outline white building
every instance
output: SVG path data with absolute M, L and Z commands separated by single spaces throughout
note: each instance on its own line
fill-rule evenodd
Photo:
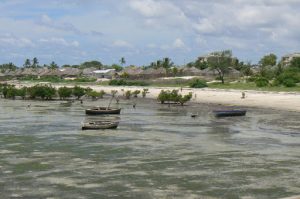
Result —
M 93 76 L 97 78 L 103 78 L 112 79 L 115 75 L 116 73 L 115 69 L 106 69 L 102 70 L 94 70 L 92 73 Z

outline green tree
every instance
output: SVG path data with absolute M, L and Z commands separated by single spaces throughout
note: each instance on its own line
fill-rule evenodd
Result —
M 23 65 L 24 68 L 30 68 L 31 67 L 31 63 L 30 59 L 26 59 L 24 64 Z
M 259 61 L 259 63 L 260 65 L 265 66 L 275 66 L 276 64 L 277 56 L 275 54 L 271 53 L 272 54 L 266 55 Z
M 111 67 L 111 68 L 117 70 L 115 71 L 120 71 L 124 68 L 122 66 L 115 64 L 114 63 Z
M 119 60 L 121 65 L 124 66 L 122 65 L 126 64 L 126 61 L 124 57 L 120 57 L 122 58 Z
M 33 68 L 37 68 L 38 67 L 38 63 L 39 63 L 37 58 L 35 56 L 32 61 L 32 66 Z
M 99 61 L 93 60 L 94 61 L 89 61 L 85 62 L 80 65 L 80 68 L 92 68 L 92 67 L 94 68 L 101 69 L 103 68 L 103 64 Z
M 62 99 L 63 99 L 71 97 L 72 93 L 72 88 L 70 88 L 63 86 L 65 87 L 60 87 L 58 90 L 58 94 L 61 100 Z
M 73 95 L 77 97 L 77 99 L 81 99 L 79 98 L 83 96 L 84 94 L 85 96 L 85 89 L 79 86 L 75 86 L 73 89 Z
M 56 69 L 58 69 L 59 68 L 57 64 L 56 64 L 53 60 L 50 64 L 49 68 L 53 70 Z
M 293 58 L 289 66 L 290 67 L 294 68 L 299 69 L 300 72 L 300 57 L 296 57 L 294 58 Z
M 162 67 L 167 69 L 172 67 L 174 64 L 171 60 L 170 58 L 166 57 L 164 59 L 163 57 L 162 64 L 161 62 Z
M 261 76 L 270 79 L 274 76 L 273 75 L 272 67 L 276 65 L 276 61 L 277 59 L 276 55 L 271 53 L 272 54 L 266 55 L 264 57 L 263 56 L 259 62 L 259 71 Z
M 208 64 L 210 68 L 210 69 L 215 70 L 217 71 L 219 78 L 221 81 L 223 85 L 224 83 L 224 75 L 228 73 L 229 69 L 233 64 L 232 52 L 230 50 L 227 50 L 219 52 L 214 52 L 214 56 L 208 58 Z

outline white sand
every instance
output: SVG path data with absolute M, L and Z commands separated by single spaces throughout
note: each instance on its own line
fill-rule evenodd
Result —
M 283 110 L 294 111 L 300 112 L 300 93 L 274 92 L 245 91 L 234 90 L 212 89 L 204 88 L 206 89 L 197 89 L 183 88 L 181 93 L 186 94 L 193 92 L 193 97 L 192 101 L 200 103 L 210 103 L 226 105 L 241 106 L 258 107 L 275 109 L 279 110 Z M 98 90 L 103 90 L 108 93 L 112 90 L 119 90 L 118 94 L 120 95 L 123 93 L 121 89 L 134 91 L 135 90 L 142 90 L 142 87 L 123 87 L 101 86 L 91 86 L 92 89 Z M 180 90 L 180 88 L 168 87 L 147 87 L 150 93 L 147 94 L 147 98 L 151 98 L 156 99 L 158 95 L 161 90 L 171 90 L 176 89 Z M 242 93 L 244 91 L 246 95 L 245 99 L 241 99 Z

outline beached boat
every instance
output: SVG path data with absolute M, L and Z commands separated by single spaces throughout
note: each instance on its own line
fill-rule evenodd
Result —
M 241 116 L 245 116 L 246 114 L 246 110 L 214 110 L 213 112 L 216 117 L 226 117 Z
M 119 108 L 115 108 L 99 107 L 92 107 L 94 108 L 86 109 L 86 111 L 85 111 L 87 115 L 94 115 L 109 114 L 120 114 L 121 109 Z
M 88 122 L 84 122 L 82 125 L 82 130 L 92 130 L 109 129 L 116 129 L 118 126 L 119 122 L 117 121 L 92 121 Z

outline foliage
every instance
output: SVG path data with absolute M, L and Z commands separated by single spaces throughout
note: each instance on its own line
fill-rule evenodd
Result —
M 203 88 L 208 86 L 206 82 L 204 80 L 198 79 L 192 79 L 190 83 L 189 84 L 190 87 L 193 88 Z
M 215 70 L 218 72 L 219 77 L 222 82 L 223 85 L 224 83 L 224 75 L 228 73 L 230 66 L 234 65 L 235 60 L 236 59 L 232 58 L 232 52 L 229 50 L 224 50 L 226 51 L 217 52 L 213 52 L 214 56 L 209 57 L 208 62 L 210 69 Z
M 260 77 L 256 79 L 255 83 L 257 87 L 264 87 L 268 86 L 269 82 L 269 80 L 268 79 L 263 77 Z
M 297 57 L 293 58 L 291 62 L 289 67 L 294 68 L 299 70 L 298 72 L 300 72 L 300 62 L 300 57 Z
M 149 93 L 149 89 L 143 89 L 142 93 L 142 97 L 145 98 L 147 93 Z
M 114 64 L 110 67 L 113 69 L 115 69 L 115 71 L 119 72 L 120 71 L 124 68 L 123 67 L 116 64 Z
M 192 95 L 191 91 L 188 95 L 182 95 L 178 93 L 178 90 L 174 90 L 170 91 L 169 90 L 165 91 L 166 90 L 161 90 L 160 94 L 159 94 L 157 99 L 163 104 L 166 102 L 173 102 L 180 103 L 182 105 L 188 101 L 191 100 L 192 96 Z
M 145 82 L 141 81 L 130 81 L 122 79 L 114 79 L 109 81 L 109 85 L 118 86 L 146 86 L 149 85 Z
M 274 85 L 283 85 L 287 87 L 292 87 L 296 86 L 296 83 L 300 82 L 300 75 L 299 70 L 295 67 L 291 67 L 287 69 L 282 73 L 276 77 Z
M 127 90 L 125 93 L 125 97 L 126 99 L 130 99 L 130 98 L 132 94 L 130 90 Z
M 174 64 L 171 60 L 170 58 L 166 57 L 161 60 L 157 60 L 156 62 L 151 62 L 149 66 L 147 67 L 149 68 L 153 68 L 157 69 L 161 67 L 162 67 L 166 69 L 170 68 L 174 66 Z
M 103 64 L 101 62 L 97 61 L 93 60 L 95 61 L 89 61 L 82 63 L 79 67 L 83 69 L 88 68 L 94 68 L 101 69 L 103 68 Z
M 99 92 L 92 90 L 87 92 L 87 96 L 94 98 L 92 99 L 102 98 L 103 98 L 103 97 L 105 93 L 102 89 L 100 92 Z
M 259 64 L 264 67 L 265 66 L 275 66 L 276 64 L 277 57 L 276 55 L 271 53 L 272 54 L 266 55 L 259 61 Z
M 288 78 L 283 81 L 283 85 L 287 87 L 295 87 L 296 85 L 296 81 L 295 80 L 291 78 Z
M 59 67 L 53 60 L 50 64 L 49 69 L 55 70 L 53 69 L 58 69 Z
M 132 92 L 133 97 L 137 98 L 138 96 L 139 93 L 140 95 L 141 91 L 140 90 L 136 90 Z
M 11 62 L 6 64 L 1 64 L 0 66 L 0 70 L 2 73 L 6 71 L 6 70 L 10 70 L 15 71 L 17 68 L 17 66 L 15 65 Z
M 6 98 L 16 99 L 14 98 L 16 97 L 18 93 L 18 89 L 17 89 L 13 86 L 9 86 L 7 89 L 5 97 Z
M 27 88 L 27 93 L 31 99 L 36 99 L 34 98 L 41 97 L 39 98 L 44 99 L 48 100 L 53 98 L 56 94 L 56 89 L 50 85 L 36 84 L 38 85 L 36 85 L 32 87 Z
M 183 104 L 191 100 L 192 96 L 192 92 L 191 92 L 187 95 L 182 96 L 184 95 L 178 95 L 177 101 L 181 104 L 181 106 L 185 105 Z
M 209 66 L 207 62 L 200 60 L 202 59 L 198 59 L 194 62 L 191 62 L 187 64 L 187 67 L 194 67 L 201 70 L 208 68 Z
M 121 59 L 119 61 L 122 66 L 127 63 L 126 62 L 126 61 L 124 57 L 121 57 Z
M 84 94 L 85 96 L 85 89 L 79 86 L 75 86 L 73 89 L 73 95 L 77 97 L 77 99 L 81 99 L 79 98 L 83 96 Z
M 71 97 L 73 91 L 72 88 L 70 88 L 63 86 L 65 87 L 60 87 L 58 90 L 58 94 L 61 99 L 65 99 L 66 98 Z
M 21 99 L 25 99 L 27 92 L 27 87 L 23 87 L 17 90 L 17 96 L 19 96 L 23 98 Z

